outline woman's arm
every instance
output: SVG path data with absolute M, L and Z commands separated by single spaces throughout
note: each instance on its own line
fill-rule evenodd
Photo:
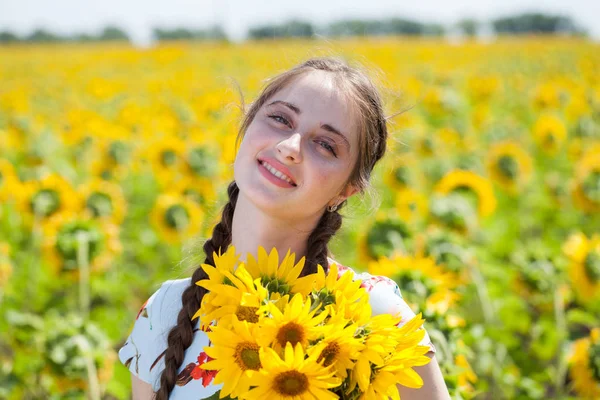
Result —
M 132 392 L 132 400 L 150 400 L 154 398 L 154 393 L 150 384 L 140 379 L 135 375 L 131 372 Z
M 397 385 L 400 396 L 402 400 L 450 400 L 450 396 L 438 363 L 433 352 L 428 352 L 426 355 L 430 357 L 431 361 L 427 364 L 423 366 L 414 367 L 414 370 L 420 375 L 423 380 L 423 386 L 418 389 L 407 388 L 407 387 L 401 385 Z

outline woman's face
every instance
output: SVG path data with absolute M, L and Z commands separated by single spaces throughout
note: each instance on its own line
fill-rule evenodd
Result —
M 358 134 L 350 109 L 343 96 L 335 88 L 328 72 L 315 71 L 303 75 L 274 95 L 260 108 L 245 134 L 234 163 L 234 176 L 240 191 L 258 207 L 267 213 L 280 218 L 297 219 L 321 215 L 327 205 L 337 204 L 357 191 L 351 186 L 344 186 L 350 176 L 358 155 Z M 268 169 L 284 173 L 288 179 L 275 176 Z

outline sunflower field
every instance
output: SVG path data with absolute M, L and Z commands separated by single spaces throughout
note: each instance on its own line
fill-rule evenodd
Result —
M 249 104 L 268 78 L 312 56 L 341 56 L 364 67 L 382 92 L 387 116 L 404 111 L 390 120 L 388 153 L 376 168 L 372 183 L 376 198 L 354 196 L 343 212 L 345 224 L 330 245 L 335 259 L 358 270 L 389 276 L 398 283 L 406 300 L 423 317 L 453 399 L 600 399 L 600 44 L 561 36 L 451 43 L 436 39 L 387 38 L 328 41 L 289 40 L 241 43 L 162 43 L 148 49 L 115 44 L 0 46 L 0 399 L 129 399 L 131 375 L 116 357 L 143 303 L 165 280 L 187 278 L 203 258 L 201 243 L 220 217 L 232 171 L 242 100 Z

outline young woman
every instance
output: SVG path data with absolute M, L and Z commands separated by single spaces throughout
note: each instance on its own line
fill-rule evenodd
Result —
M 205 263 L 214 265 L 212 254 L 220 248 L 224 251 L 232 244 L 243 261 L 247 252 L 256 255 L 259 244 L 269 251 L 273 246 L 283 255 L 289 249 L 296 254 L 296 260 L 306 256 L 304 274 L 316 272 L 316 265 L 328 266 L 335 261 L 329 257 L 328 242 L 342 224 L 340 210 L 351 195 L 367 190 L 374 165 L 385 154 L 387 135 L 386 121 L 379 93 L 365 74 L 341 61 L 333 58 L 313 58 L 273 78 L 245 114 L 237 137 L 242 140 L 234 164 L 234 180 L 228 187 L 229 202 L 223 208 L 222 219 L 214 228 L 212 238 L 204 244 Z M 133 399 L 151 399 L 156 393 L 156 399 L 206 399 L 218 391 L 222 385 L 211 384 L 215 374 L 198 367 L 208 359 L 202 348 L 208 344 L 207 334 L 198 328 L 198 320 L 191 321 L 206 291 L 193 282 L 207 278 L 202 268 L 197 268 L 191 278 L 167 281 L 150 297 L 138 315 L 133 330 L 118 355 L 132 373 Z M 375 277 L 364 273 L 354 275 L 365 282 L 374 314 L 401 312 L 403 323 L 415 315 L 404 301 L 396 284 L 386 277 Z M 424 386 L 419 389 L 398 388 L 403 400 L 430 399 L 448 399 L 449 395 L 435 357 L 435 349 L 427 334 L 421 343 L 430 346 L 431 363 L 415 369 L 424 380 Z M 350 268 L 343 268 L 348 273 L 355 273 Z

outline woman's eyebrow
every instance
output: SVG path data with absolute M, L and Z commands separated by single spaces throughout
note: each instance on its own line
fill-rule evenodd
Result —
M 349 150 L 351 146 L 345 135 L 338 130 L 332 126 L 328 124 L 324 124 L 320 127 L 341 137 L 344 141 Z M 285 106 L 294 112 L 298 115 L 301 115 L 301 110 L 295 105 L 291 103 L 281 100 L 276 100 L 267 105 L 270 106 L 276 104 L 281 104 Z

